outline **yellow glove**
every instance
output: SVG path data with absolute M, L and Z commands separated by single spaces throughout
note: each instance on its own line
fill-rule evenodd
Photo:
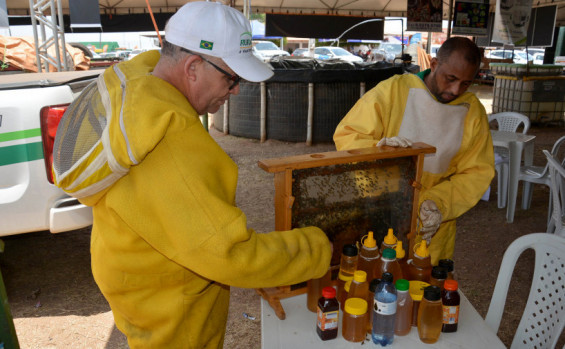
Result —
M 421 224 L 420 232 L 423 233 L 422 238 L 423 240 L 427 240 L 428 244 L 433 236 L 437 231 L 442 221 L 442 215 L 434 201 L 430 200 L 426 200 L 420 205 L 419 217 Z
M 401 147 L 405 148 L 411 146 L 412 146 L 412 142 L 406 138 L 398 136 L 394 137 L 388 138 L 385 137 L 380 140 L 377 144 L 376 146 L 378 147 L 382 146 Z

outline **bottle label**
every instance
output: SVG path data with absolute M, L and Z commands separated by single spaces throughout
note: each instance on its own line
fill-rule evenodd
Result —
M 374 303 L 374 310 L 375 310 L 377 314 L 384 315 L 392 315 L 396 313 L 397 302 L 388 303 L 382 302 L 375 300 Z
M 458 322 L 459 310 L 459 306 L 445 306 L 444 304 L 443 309 L 443 324 L 457 324 Z
M 339 311 L 324 312 L 319 308 L 318 307 L 317 316 L 317 325 L 322 331 L 335 329 L 338 327 Z

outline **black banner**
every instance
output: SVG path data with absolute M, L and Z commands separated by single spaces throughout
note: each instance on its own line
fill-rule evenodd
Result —
M 69 2 L 69 8 L 71 23 L 71 28 L 81 27 L 94 28 L 92 27 L 100 28 L 101 24 L 99 8 L 99 0 L 73 0 Z
M 383 40 L 384 20 L 375 20 L 377 17 L 336 16 L 324 15 L 294 15 L 266 14 L 266 24 L 265 35 L 277 37 L 291 37 L 336 39 L 346 31 L 348 32 L 343 35 L 342 39 L 352 39 Z M 352 29 L 350 28 L 366 20 L 374 20 L 358 26 Z

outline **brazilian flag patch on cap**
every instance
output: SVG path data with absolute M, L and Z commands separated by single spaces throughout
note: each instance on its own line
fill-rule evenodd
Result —
M 206 40 L 201 40 L 200 44 L 200 48 L 208 50 L 212 50 L 213 48 L 213 42 L 205 41 Z

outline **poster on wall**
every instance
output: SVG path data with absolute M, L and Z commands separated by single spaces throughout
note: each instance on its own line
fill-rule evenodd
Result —
M 505 44 L 524 45 L 527 39 L 527 32 L 531 14 L 532 0 L 497 0 L 494 25 L 492 36 L 492 41 Z
M 407 0 L 407 31 L 442 32 L 443 0 Z
M 466 0 L 464 1 L 456 1 L 454 9 L 454 17 L 452 33 L 454 34 L 476 36 L 488 36 L 488 25 L 489 5 L 488 0 Z

